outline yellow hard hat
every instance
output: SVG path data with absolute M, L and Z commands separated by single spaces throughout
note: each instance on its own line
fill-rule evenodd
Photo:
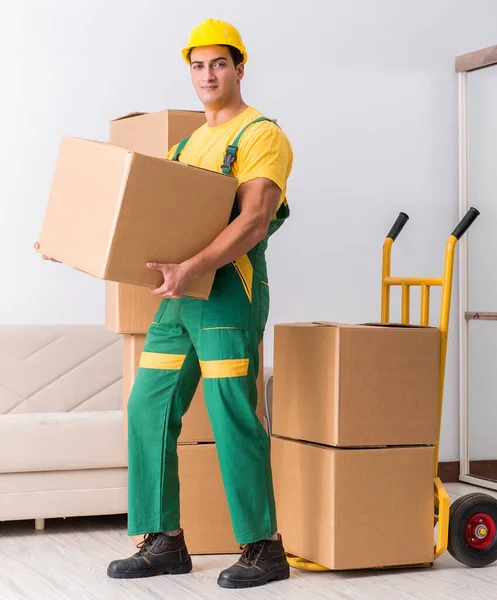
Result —
M 247 53 L 240 34 L 234 26 L 227 22 L 210 18 L 195 27 L 190 34 L 187 45 L 182 51 L 185 61 L 189 63 L 188 54 L 191 49 L 201 46 L 220 45 L 229 45 L 239 50 L 243 57 L 243 64 L 247 63 Z

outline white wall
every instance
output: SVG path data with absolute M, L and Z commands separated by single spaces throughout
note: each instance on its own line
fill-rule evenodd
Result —
M 133 110 L 153 111 L 165 108 L 200 108 L 179 52 L 193 26 L 208 16 L 230 20 L 241 29 L 250 55 L 244 89 L 246 100 L 279 121 L 291 139 L 295 152 L 295 166 L 288 190 L 293 216 L 270 244 L 272 313 L 267 335 L 266 368 L 272 366 L 272 323 L 288 321 L 322 319 L 345 321 L 364 321 L 379 318 L 381 244 L 399 210 L 410 213 L 412 220 L 394 248 L 393 268 L 407 274 L 438 275 L 441 271 L 445 240 L 457 219 L 457 84 L 453 66 L 454 56 L 496 43 L 497 3 L 493 0 L 309 0 L 299 3 L 253 0 L 249 2 L 132 0 L 3 0 L 0 4 L 0 50 L 2 58 L 1 126 L 0 245 L 2 284 L 0 323 L 103 323 L 105 293 L 102 283 L 63 266 L 44 263 L 31 247 L 38 236 L 61 135 L 65 134 L 106 140 L 108 120 Z M 457 319 L 452 318 L 441 455 L 444 460 L 458 458 Z M 459 308 L 455 298 L 453 317 Z

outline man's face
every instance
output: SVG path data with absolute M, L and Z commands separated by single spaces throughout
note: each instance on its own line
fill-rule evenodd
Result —
M 239 93 L 239 85 L 244 73 L 243 63 L 235 67 L 228 48 L 221 46 L 206 46 L 193 49 L 190 55 L 192 82 L 198 97 L 205 106 L 212 108 L 221 107 L 235 98 Z

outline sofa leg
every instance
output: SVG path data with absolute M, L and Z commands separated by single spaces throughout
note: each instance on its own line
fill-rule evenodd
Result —
M 43 518 L 39 518 L 41 519 L 35 519 L 35 529 L 39 531 L 41 531 L 45 529 L 45 519 Z

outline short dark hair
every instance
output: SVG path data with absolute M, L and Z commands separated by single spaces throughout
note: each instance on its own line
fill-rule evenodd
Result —
M 228 48 L 233 61 L 235 67 L 242 63 L 244 58 L 242 53 L 236 48 L 232 46 L 228 45 L 223 45 L 223 46 Z
M 220 46 L 228 48 L 231 57 L 235 67 L 242 63 L 244 59 L 243 55 L 238 49 L 234 47 L 229 45 L 221 44 Z M 191 53 L 193 49 L 192 47 L 188 52 L 187 57 L 189 62 L 191 63 Z

